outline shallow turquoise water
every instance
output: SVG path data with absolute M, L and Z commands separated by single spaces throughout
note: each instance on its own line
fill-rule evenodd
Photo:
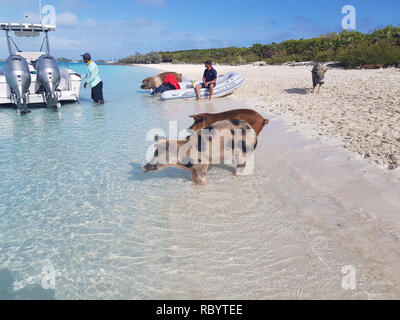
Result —
M 148 144 L 145 139 L 146 132 L 153 127 L 167 127 L 164 116 L 154 108 L 160 103 L 138 91 L 141 80 L 152 72 L 137 68 L 101 66 L 101 74 L 105 83 L 104 93 L 107 103 L 104 107 L 93 104 L 90 99 L 90 90 L 81 89 L 80 104 L 65 104 L 60 111 L 55 113 L 43 108 L 36 108 L 27 116 L 17 116 L 14 108 L 0 108 L 0 247 L 0 267 L 10 264 L 8 270 L 18 279 L 35 276 L 40 273 L 43 266 L 47 264 L 54 265 L 58 271 L 63 266 L 60 276 L 66 278 L 72 269 L 81 268 L 79 260 L 84 257 L 83 265 L 88 265 L 90 257 L 85 254 L 91 251 L 89 241 L 98 244 L 95 256 L 105 257 L 106 252 L 111 253 L 116 241 L 124 235 L 120 223 L 127 223 L 124 219 L 140 219 L 147 211 L 143 209 L 144 201 L 134 196 L 139 193 L 139 182 L 143 175 L 140 170 Z M 77 72 L 85 73 L 85 65 L 69 65 Z M 78 290 L 71 295 L 60 294 L 60 297 L 77 297 L 84 293 Z
M 186 268 L 192 269 L 196 263 L 175 258 L 187 255 L 197 258 L 196 251 L 206 254 L 208 250 L 183 248 L 189 244 L 173 237 L 180 237 L 191 224 L 183 223 L 187 217 L 196 228 L 207 230 L 208 218 L 196 215 L 204 209 L 210 213 L 216 210 L 226 214 L 239 207 L 231 202 L 231 191 L 225 192 L 226 183 L 214 177 L 218 188 L 206 194 L 210 207 L 204 207 L 201 188 L 192 184 L 188 172 L 172 168 L 156 174 L 144 174 L 141 169 L 149 143 L 145 136 L 150 129 L 159 128 L 168 133 L 168 121 L 178 121 L 179 129 L 187 128 L 191 123 L 188 115 L 196 111 L 213 110 L 230 101 L 230 106 L 240 106 L 228 99 L 198 104 L 194 102 L 163 103 L 139 89 L 142 78 L 158 72 L 140 68 L 113 66 L 100 66 L 106 103 L 103 107 L 90 101 L 90 90 L 81 89 L 80 104 L 65 104 L 58 113 L 42 108 L 35 108 L 28 116 L 18 116 L 13 108 L 0 108 L 0 248 L 0 287 L 6 287 L 10 297 L 34 298 L 40 297 L 69 298 L 146 298 L 185 297 L 192 287 L 173 279 Z M 43 278 L 42 268 L 49 266 L 56 271 L 56 290 L 44 291 L 40 283 Z M 192 230 L 184 236 L 190 238 L 198 236 L 206 242 L 207 234 Z M 78 73 L 85 73 L 85 65 L 70 65 Z M 234 190 L 238 202 L 246 201 L 246 195 Z M 221 170 L 220 175 L 231 180 L 233 176 L 229 171 Z
M 157 72 L 137 67 L 101 66 L 106 104 L 102 106 L 91 103 L 89 90 L 81 90 L 80 104 L 67 104 L 57 114 L 44 108 L 34 109 L 28 116 L 18 116 L 13 108 L 0 108 L 0 299 L 31 298 L 82 299 L 198 299 L 335 298 L 368 297 L 369 289 L 378 297 L 391 297 L 398 292 L 381 279 L 376 280 L 374 271 L 392 265 L 383 259 L 379 265 L 372 264 L 361 254 L 353 254 L 355 244 L 342 240 L 355 234 L 362 240 L 363 231 L 359 228 L 364 222 L 358 215 L 359 210 L 339 201 L 317 178 L 304 175 L 303 162 L 315 164 L 303 150 L 304 141 L 287 135 L 286 128 L 272 118 L 271 124 L 262 131 L 256 155 L 255 171 L 252 176 L 234 177 L 228 168 L 212 167 L 208 174 L 208 184 L 205 188 L 192 184 L 189 171 L 170 169 L 148 175 L 140 171 L 150 142 L 145 140 L 149 129 L 159 128 L 168 133 L 168 121 L 176 121 L 179 129 L 187 128 L 191 123 L 188 115 L 198 112 L 214 112 L 247 106 L 229 97 L 208 102 L 182 101 L 162 102 L 139 90 L 141 79 Z M 346 292 L 341 286 L 341 267 L 356 263 L 358 272 L 371 276 L 362 291 Z M 370 248 L 370 241 L 361 242 L 358 246 L 368 248 L 366 256 L 383 252 L 374 235 L 375 248 Z M 45 267 L 54 271 L 55 289 L 46 290 Z M 343 168 L 347 155 L 341 160 L 330 164 L 329 171 Z M 85 73 L 85 65 L 69 65 L 79 73 Z M 328 158 L 335 154 L 325 150 L 322 154 Z M 346 229 L 337 229 L 337 225 L 345 225 Z M 320 170 L 326 173 L 324 161 Z M 366 237 L 372 234 L 365 230 Z

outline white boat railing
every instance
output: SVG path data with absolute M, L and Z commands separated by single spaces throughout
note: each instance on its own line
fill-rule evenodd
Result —
M 35 24 L 31 23 L 0 23 L 0 30 L 6 31 L 35 32 L 45 32 L 52 31 L 56 30 L 56 27 L 52 25 Z

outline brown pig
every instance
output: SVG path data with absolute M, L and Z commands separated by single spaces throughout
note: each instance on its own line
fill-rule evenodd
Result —
M 166 76 L 170 74 L 174 75 L 178 82 L 182 82 L 182 74 L 179 74 L 175 72 L 165 72 L 158 75 L 144 79 L 142 82 L 141 89 L 150 89 L 154 90 L 163 84 Z
M 244 121 L 248 123 L 254 130 L 257 136 L 258 136 L 266 124 L 270 123 L 268 119 L 264 119 L 260 114 L 253 110 L 249 109 L 235 109 L 219 113 L 205 113 L 189 116 L 194 119 L 193 125 L 189 128 L 195 131 L 200 130 L 216 122 L 228 119 L 235 119 Z
M 254 167 L 254 151 L 257 145 L 257 136 L 250 124 L 240 120 L 234 119 L 217 122 L 201 130 L 195 132 L 185 140 L 179 141 L 173 140 L 169 140 L 155 136 L 155 150 L 153 158 L 145 165 L 142 168 L 144 172 L 154 172 L 162 170 L 168 167 L 176 167 L 192 171 L 192 181 L 202 185 L 206 184 L 207 171 L 210 164 L 232 164 L 235 168 L 235 175 L 246 175 L 250 173 Z
M 319 63 L 315 63 L 311 72 L 312 72 L 313 92 L 315 92 L 315 89 L 318 88 L 317 91 L 318 94 L 320 90 L 320 88 L 324 83 L 324 76 L 327 70 L 328 70 L 323 64 Z

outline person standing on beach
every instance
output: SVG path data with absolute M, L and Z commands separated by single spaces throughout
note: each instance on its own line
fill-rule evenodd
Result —
M 82 78 L 86 78 L 86 83 L 85 81 L 84 87 L 86 90 L 88 83 L 91 88 L 91 97 L 94 101 L 96 103 L 104 104 L 103 89 L 103 83 L 99 75 L 99 70 L 97 64 L 93 61 L 92 60 L 91 55 L 88 53 L 84 53 L 86 54 L 81 55 L 88 68 L 86 75 Z
M 200 93 L 200 89 L 203 88 L 208 88 L 209 90 L 209 98 L 211 101 L 213 93 L 213 92 L 216 85 L 217 77 L 217 71 L 213 68 L 212 63 L 210 60 L 208 60 L 204 62 L 206 69 L 204 72 L 203 77 L 203 81 L 202 83 L 197 85 L 195 89 L 196 89 L 197 99 L 201 99 Z

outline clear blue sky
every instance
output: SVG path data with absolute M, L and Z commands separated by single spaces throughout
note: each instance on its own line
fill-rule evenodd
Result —
M 43 0 L 43 5 L 50 4 L 55 6 L 57 11 L 57 31 L 51 34 L 53 53 L 57 56 L 66 56 L 72 58 L 79 58 L 79 53 L 90 51 L 95 57 L 108 59 L 124 57 L 138 51 L 143 53 L 155 50 L 171 50 L 234 46 L 249 46 L 255 43 L 263 43 L 278 42 L 289 39 L 307 38 L 333 31 L 341 31 L 341 8 L 349 3 L 357 9 L 357 31 L 367 32 L 389 24 L 400 25 L 400 0 L 321 0 L 317 1 L 281 0 L 232 0 L 228 1 L 222 0 L 209 1 L 175 0 Z M 0 20 L 5 22 L 14 21 L 36 21 L 38 13 L 38 0 L 0 0 Z M 20 39 L 16 39 L 24 49 L 37 50 L 37 41 L 30 41 L 31 45 Z M 4 36 L 0 34 L 0 57 L 6 56 Z

